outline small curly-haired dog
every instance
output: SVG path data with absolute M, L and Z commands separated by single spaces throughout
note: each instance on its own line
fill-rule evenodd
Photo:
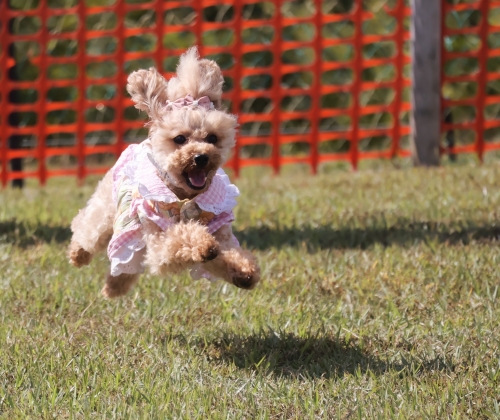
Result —
M 149 138 L 140 144 L 130 145 L 100 183 L 87 205 L 74 219 L 71 226 L 73 234 L 69 250 L 69 257 L 72 264 L 78 267 L 88 264 L 96 253 L 107 248 L 111 268 L 102 292 L 107 297 L 117 297 L 128 292 L 146 266 L 155 274 L 173 274 L 189 268 L 193 278 L 221 278 L 240 288 L 252 289 L 259 280 L 260 272 L 254 256 L 240 247 L 232 232 L 233 210 L 239 192 L 220 168 L 227 160 L 235 143 L 237 118 L 221 109 L 223 77 L 220 69 L 214 61 L 199 59 L 196 47 L 190 49 L 181 57 L 176 76 L 168 81 L 154 69 L 136 71 L 129 76 L 127 88 L 136 107 L 149 115 Z

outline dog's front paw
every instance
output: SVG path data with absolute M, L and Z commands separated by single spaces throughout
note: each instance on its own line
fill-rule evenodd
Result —
M 219 250 L 217 246 L 216 245 L 211 247 L 210 247 L 204 255 L 204 257 L 203 255 L 204 261 L 210 261 L 214 259 L 218 256 L 219 252 Z
M 194 262 L 205 262 L 210 261 L 216 258 L 219 254 L 219 247 L 215 239 L 211 238 L 207 239 L 203 244 L 198 245 L 193 248 L 192 258 Z
M 254 288 L 260 280 L 260 269 L 254 256 L 248 251 L 241 250 L 238 252 L 229 252 L 224 255 L 228 265 L 229 280 L 231 280 L 232 284 L 239 288 L 250 290 Z
M 256 270 L 252 270 L 252 272 L 248 272 L 244 273 L 244 272 L 235 273 L 231 276 L 233 284 L 237 287 L 243 289 L 250 290 L 254 288 L 260 280 L 260 273 Z
M 253 289 L 260 279 L 254 274 L 239 274 L 232 278 L 233 283 L 236 287 L 244 289 L 249 290 Z
M 180 223 L 174 226 L 167 237 L 169 250 L 173 253 L 174 259 L 183 263 L 203 263 L 215 259 L 219 253 L 219 245 L 216 239 L 208 231 L 206 227 L 196 222 L 191 221 L 186 223 Z

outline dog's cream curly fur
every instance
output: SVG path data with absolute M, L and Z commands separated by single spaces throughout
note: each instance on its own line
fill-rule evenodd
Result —
M 199 58 L 196 48 L 191 48 L 181 57 L 176 76 L 168 81 L 154 69 L 136 71 L 129 76 L 127 88 L 137 108 L 148 113 L 150 119 L 148 124 L 154 159 L 168 175 L 169 182 L 168 187 L 181 199 L 191 198 L 207 190 L 213 177 L 220 166 L 226 162 L 234 145 L 237 123 L 236 118 L 220 109 L 223 79 L 220 69 L 215 62 Z M 225 225 L 211 236 L 206 227 L 196 222 L 175 224 L 164 232 L 153 223 L 146 223 L 143 228 L 146 251 L 145 262 L 153 274 L 167 275 L 179 272 L 201 262 L 207 271 L 241 288 L 252 289 L 260 279 L 259 268 L 253 255 L 249 252 L 240 248 L 234 241 L 230 225 Z M 73 235 L 69 249 L 70 262 L 77 267 L 89 264 L 95 254 L 106 249 L 113 233 L 113 224 L 117 208 L 112 196 L 113 181 L 111 171 L 105 175 L 85 208 L 80 211 L 73 221 L 71 227 Z M 194 166 L 194 155 L 208 154 L 207 181 L 204 190 L 195 190 L 188 185 L 184 174 Z M 106 297 L 116 297 L 127 293 L 138 279 L 139 274 L 124 274 L 114 277 L 109 274 L 102 292 Z M 167 100 L 174 101 L 187 95 L 197 98 L 208 96 L 215 106 L 215 110 L 195 109 L 186 108 L 166 110 Z M 215 134 L 218 140 L 216 144 L 210 144 L 204 141 L 208 134 Z M 179 135 L 183 135 L 189 140 L 180 146 L 172 140 Z

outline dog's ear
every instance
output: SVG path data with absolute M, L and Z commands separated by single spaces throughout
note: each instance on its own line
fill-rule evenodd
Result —
M 160 112 L 165 106 L 168 98 L 167 91 L 168 82 L 155 68 L 151 68 L 148 70 L 141 70 L 131 73 L 128 78 L 127 90 L 135 103 L 135 107 L 148 113 L 151 119 L 155 119 L 159 117 Z

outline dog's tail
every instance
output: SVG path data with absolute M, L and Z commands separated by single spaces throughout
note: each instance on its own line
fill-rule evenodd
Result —
M 217 108 L 220 106 L 224 81 L 221 70 L 214 60 L 200 59 L 197 47 L 191 47 L 180 58 L 175 77 L 169 81 L 167 91 L 169 100 L 174 101 L 187 95 L 191 95 L 196 99 L 207 95 Z

